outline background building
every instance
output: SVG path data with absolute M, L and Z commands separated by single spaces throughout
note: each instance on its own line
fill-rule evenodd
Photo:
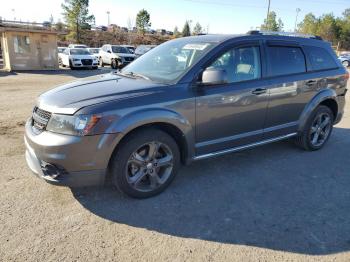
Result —
M 0 68 L 7 71 L 16 70 L 53 70 L 58 69 L 57 40 L 57 33 L 46 29 L 34 29 L 17 27 L 7 26 L 0 26 Z

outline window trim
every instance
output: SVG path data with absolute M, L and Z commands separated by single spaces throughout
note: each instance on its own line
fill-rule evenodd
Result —
M 260 77 L 252 79 L 235 82 L 226 83 L 222 84 L 209 84 L 204 86 L 209 88 L 216 87 L 224 87 L 237 84 L 250 82 L 257 81 L 261 80 L 265 78 L 265 70 L 266 64 L 263 60 L 264 55 L 263 53 L 264 51 L 261 40 L 252 40 L 250 41 L 246 41 L 239 43 L 235 43 L 231 45 L 229 45 L 217 52 L 208 60 L 201 66 L 201 68 L 194 78 L 194 84 L 197 86 L 203 86 L 198 81 L 198 77 L 217 59 L 229 51 L 233 49 L 239 48 L 250 47 L 258 47 L 259 49 L 260 74 Z
M 303 48 L 300 44 L 296 42 L 278 41 L 267 41 L 266 46 L 265 53 L 266 51 L 266 66 L 267 64 L 266 77 L 267 79 L 271 79 L 281 77 L 290 76 L 294 76 L 300 74 L 304 74 L 309 72 L 309 64 L 308 57 L 307 57 Z M 269 57 L 269 52 L 268 48 L 270 47 L 297 48 L 299 48 L 304 58 L 305 67 L 305 71 L 278 75 L 271 75 L 271 64 L 272 66 L 270 55 Z M 274 42 L 273 46 L 267 42 Z

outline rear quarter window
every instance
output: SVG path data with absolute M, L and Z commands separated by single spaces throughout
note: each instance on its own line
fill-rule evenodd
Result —
M 305 57 L 302 50 L 298 47 L 280 46 L 268 46 L 269 70 L 269 76 L 278 76 L 294 74 L 299 73 L 306 72 L 306 64 Z
M 304 49 L 305 49 L 307 53 L 313 70 L 323 70 L 336 68 L 338 67 L 331 54 L 325 49 L 318 47 L 309 46 L 305 46 Z

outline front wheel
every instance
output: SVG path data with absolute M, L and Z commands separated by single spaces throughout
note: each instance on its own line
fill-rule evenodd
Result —
M 350 66 L 350 62 L 346 60 L 342 62 L 343 66 L 347 68 L 348 67 Z
M 180 164 L 180 155 L 178 145 L 170 135 L 158 129 L 143 129 L 132 134 L 125 140 L 120 145 L 118 149 L 114 154 L 111 165 L 112 177 L 113 184 L 122 192 L 132 197 L 139 198 L 147 198 L 158 194 L 165 190 L 175 177 Z
M 117 69 L 118 68 L 118 64 L 119 64 L 117 60 L 116 59 L 112 59 L 111 63 L 111 67 L 114 69 Z
M 296 144 L 304 149 L 308 151 L 313 151 L 321 149 L 325 144 L 328 140 L 331 134 L 333 127 L 334 117 L 333 113 L 328 106 L 319 105 L 309 118 L 303 131 L 295 140 Z

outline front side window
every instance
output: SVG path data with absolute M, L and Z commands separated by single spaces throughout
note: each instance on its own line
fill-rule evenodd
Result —
M 227 74 L 229 84 L 230 83 L 238 82 L 256 79 L 261 78 L 260 50 L 258 46 L 253 46 L 251 47 L 241 47 L 232 49 L 222 55 L 211 64 L 210 68 L 223 69 Z
M 315 70 L 320 70 L 336 68 L 337 64 L 336 63 L 332 57 L 326 50 L 322 48 L 316 47 L 305 46 L 305 49 L 307 53 L 310 60 L 311 65 L 314 71 Z
M 28 36 L 14 36 L 14 49 L 15 53 L 21 54 L 25 54 L 30 52 L 30 40 Z
M 275 46 L 270 46 L 268 47 L 269 69 L 269 76 L 278 76 L 306 72 L 306 64 L 304 55 L 300 47 Z

